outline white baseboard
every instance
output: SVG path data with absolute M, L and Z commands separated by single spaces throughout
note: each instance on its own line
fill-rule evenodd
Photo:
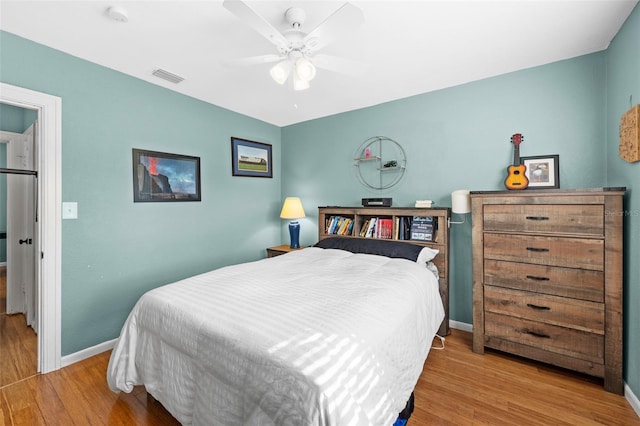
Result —
M 473 328 L 472 324 L 465 323 L 452 320 L 450 320 L 449 323 L 450 328 L 453 328 L 459 330 L 468 332 L 472 332 Z
M 625 397 L 638 416 L 639 418 L 640 416 L 640 401 L 627 384 L 625 382 Z
M 6 262 L 0 262 L 0 267 L 5 267 L 6 266 Z
M 61 357 L 61 367 L 65 367 L 93 356 L 112 349 L 115 345 L 117 339 L 113 339 L 99 344 L 65 356 Z

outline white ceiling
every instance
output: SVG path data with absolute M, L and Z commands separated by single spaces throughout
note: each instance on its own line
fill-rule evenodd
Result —
M 275 47 L 222 6 L 222 0 L 192 1 L 0 1 L 0 25 L 1 29 L 70 54 L 207 102 L 280 126 L 287 125 L 360 108 L 606 49 L 639 0 L 585 0 L 419 1 L 351 1 L 364 12 L 365 23 L 320 52 L 363 62 L 368 71 L 362 76 L 349 76 L 320 69 L 309 90 L 296 92 L 288 85 L 280 86 L 271 79 L 268 72 L 272 64 L 248 66 L 229 66 L 225 61 L 252 56 L 276 53 Z M 302 7 L 308 15 L 303 28 L 308 33 L 344 3 L 340 1 L 247 1 L 249 5 L 278 29 L 286 29 L 285 10 L 293 5 Z M 130 13 L 128 23 L 111 20 L 106 13 L 107 7 L 120 5 Z M 185 77 L 180 84 L 169 83 L 150 74 L 157 67 Z

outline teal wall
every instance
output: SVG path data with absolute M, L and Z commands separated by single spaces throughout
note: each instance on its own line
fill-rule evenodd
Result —
M 34 123 L 37 117 L 37 113 L 36 111 L 5 104 L 0 104 L 0 130 L 16 133 L 23 133 L 30 126 Z
M 525 139 L 519 149 L 522 156 L 560 154 L 560 183 L 563 188 L 596 187 L 606 184 L 604 157 L 604 103 L 605 53 L 593 54 L 354 111 L 290 126 L 283 129 L 283 196 L 301 196 L 308 217 L 301 221 L 301 244 L 311 244 L 317 237 L 317 206 L 328 205 L 358 206 L 362 197 L 381 196 L 393 197 L 393 206 L 413 206 L 416 199 L 433 199 L 438 206 L 451 206 L 450 195 L 455 189 L 487 190 L 502 189 L 507 167 L 514 160 L 510 138 L 513 133 L 522 133 Z M 354 152 L 365 139 L 378 135 L 387 136 L 401 144 L 407 156 L 407 169 L 402 181 L 390 190 L 379 192 L 365 189 L 355 177 L 353 164 Z M 472 324 L 471 225 L 468 220 L 465 225 L 454 225 L 451 230 L 451 319 Z
M 628 190 L 626 197 L 624 224 L 625 228 L 625 268 L 624 307 L 625 325 L 624 336 L 626 345 L 625 350 L 625 380 L 636 396 L 640 396 L 640 323 L 640 264 L 638 260 L 640 256 L 640 187 L 635 185 L 640 181 L 640 163 L 627 163 L 618 156 L 620 116 L 632 106 L 640 103 L 640 6 L 636 6 L 634 10 L 612 42 L 607 51 L 607 108 L 606 112 L 607 170 L 608 184 L 614 186 L 626 186 Z
M 117 337 L 126 317 L 141 294 L 150 288 L 217 267 L 265 257 L 265 248 L 281 243 L 279 211 L 281 204 L 281 130 L 277 127 L 170 91 L 4 32 L 0 32 L 1 77 L 3 82 L 62 97 L 62 199 L 78 203 L 78 219 L 62 221 L 62 354 L 66 355 Z M 201 157 L 202 202 L 133 203 L 132 147 Z M 232 177 L 230 136 L 273 144 L 274 179 Z

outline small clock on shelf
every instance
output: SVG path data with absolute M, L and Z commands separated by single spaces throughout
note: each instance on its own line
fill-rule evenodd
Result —
M 640 161 L 640 104 L 637 104 L 622 115 L 620 125 L 620 133 L 619 156 L 624 160 L 628 162 L 635 162 Z

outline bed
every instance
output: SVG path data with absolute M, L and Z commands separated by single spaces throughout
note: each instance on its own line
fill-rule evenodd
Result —
M 431 259 L 437 252 L 426 248 L 398 242 L 372 242 L 369 248 L 344 248 L 345 239 L 324 239 L 317 246 L 275 257 L 219 269 L 151 290 L 143 295 L 132 310 L 113 349 L 107 372 L 108 385 L 115 392 L 131 392 L 134 386 L 141 385 L 182 424 L 213 425 L 392 425 L 409 400 L 444 314 L 437 278 Z M 383 252 L 393 247 L 394 257 L 382 256 L 376 243 L 384 243 Z

